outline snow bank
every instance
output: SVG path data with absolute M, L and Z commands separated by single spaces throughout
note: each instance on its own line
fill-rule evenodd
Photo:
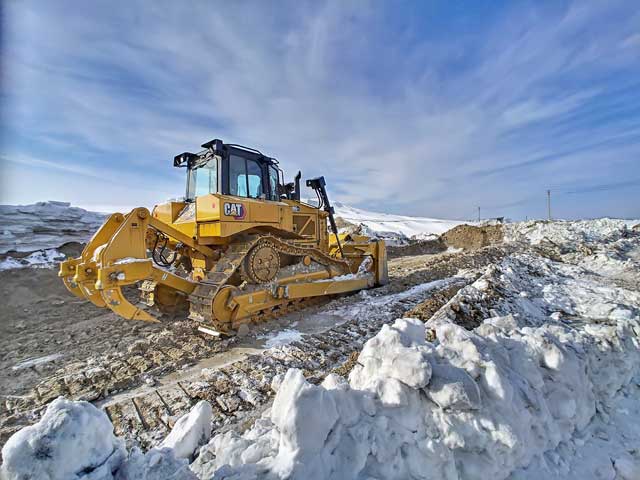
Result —
M 524 241 L 533 245 L 537 245 L 545 241 L 550 241 L 556 244 L 560 244 L 569 248 L 574 245 L 593 243 L 608 243 L 628 236 L 631 231 L 631 226 L 639 222 L 619 219 L 602 218 L 594 220 L 570 221 L 533 221 L 505 224 L 505 239 L 512 241 Z
M 85 243 L 102 224 L 106 216 L 102 214 L 88 211 L 75 207 L 71 207 L 69 203 L 48 201 L 29 205 L 0 205 L 0 253 L 5 253 L 12 250 L 23 252 L 31 252 L 56 248 L 68 242 Z
M 637 449 L 640 444 L 640 378 L 636 378 L 632 384 L 625 387 L 617 394 L 614 403 L 615 407 L 597 415 L 584 431 L 577 433 L 569 442 L 561 442 L 557 447 L 534 459 L 530 465 L 515 472 L 512 477 L 519 480 L 527 480 L 596 479 L 635 480 L 640 479 L 640 460 Z
M 193 411 L 180 420 L 165 443 L 177 448 L 155 448 L 144 454 L 135 448 L 128 456 L 123 441 L 113 435 L 113 426 L 104 412 L 85 401 L 70 401 L 60 397 L 50 404 L 40 421 L 19 431 L 10 438 L 2 449 L 3 463 L 1 472 L 3 479 L 10 480 L 165 480 L 197 480 L 196 476 L 189 469 L 187 461 L 178 457 L 190 455 L 197 447 L 196 432 L 210 428 L 211 406 L 200 402 Z
M 9 439 L 2 450 L 4 462 L 2 468 L 3 474 L 7 480 L 22 479 L 56 480 L 61 479 L 110 479 L 125 458 L 124 443 L 113 435 L 113 427 L 106 414 L 87 402 L 73 402 L 60 397 L 48 406 L 44 415 L 38 423 L 20 430 Z
M 548 478 L 570 464 L 572 452 L 584 445 L 595 423 L 610 421 L 605 412 L 614 411 L 621 396 L 616 392 L 627 389 L 640 370 L 640 294 L 604 284 L 583 269 L 531 255 L 518 255 L 508 258 L 453 298 L 456 308 L 443 308 L 428 325 L 406 318 L 385 327 L 365 345 L 348 381 L 330 374 L 320 386 L 308 384 L 300 371 L 290 369 L 279 387 L 272 408 L 245 435 L 229 432 L 214 437 L 191 468 L 204 477 L 239 479 L 270 478 L 338 479 L 347 478 L 493 479 L 516 478 L 529 466 L 541 478 Z M 631 476 L 640 465 L 640 455 L 632 438 L 620 440 L 628 451 L 617 452 L 617 470 Z M 482 317 L 473 331 L 460 327 L 474 311 Z M 601 457 L 583 458 L 584 471 L 597 471 Z M 425 341 L 427 333 L 435 334 L 436 342 Z
M 640 232 L 631 228 L 637 221 L 604 218 L 595 220 L 581 221 L 555 221 L 551 222 L 535 221 L 510 224 L 505 226 L 505 240 L 532 245 L 552 258 L 560 259 L 564 262 L 575 264 L 600 275 L 631 282 L 640 287 L 640 246 L 637 240 L 640 236 Z
M 363 235 L 386 239 L 390 244 L 405 244 L 410 238 L 421 239 L 429 239 L 437 236 L 460 224 L 469 223 L 459 221 L 438 219 L 423 217 L 415 217 L 365 211 L 336 202 L 334 206 L 337 216 L 351 223 L 364 225 Z

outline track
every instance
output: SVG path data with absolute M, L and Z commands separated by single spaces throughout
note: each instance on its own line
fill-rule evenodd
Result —
M 280 253 L 298 257 L 308 256 L 316 263 L 323 266 L 331 266 L 344 273 L 349 273 L 349 264 L 345 261 L 336 259 L 315 248 L 300 246 L 284 241 L 272 235 L 262 236 L 254 235 L 239 243 L 231 245 L 228 250 L 217 263 L 214 269 L 207 273 L 206 279 L 200 282 L 189 298 L 191 306 L 190 313 L 190 318 L 222 332 L 234 329 L 230 321 L 222 321 L 213 316 L 214 306 L 214 300 L 220 289 L 227 285 L 233 274 L 241 268 L 241 264 L 252 248 L 262 245 L 269 246 Z M 285 314 L 299 302 L 284 301 L 279 305 L 276 314 Z M 257 315 L 251 321 L 258 322 L 271 318 L 271 311 L 265 311 L 263 315 Z

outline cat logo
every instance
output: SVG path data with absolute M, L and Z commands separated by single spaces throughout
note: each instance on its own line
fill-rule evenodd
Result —
M 241 220 L 245 218 L 246 212 L 244 206 L 240 203 L 224 203 L 223 212 L 224 210 L 224 215 L 228 216 L 232 216 L 236 220 Z

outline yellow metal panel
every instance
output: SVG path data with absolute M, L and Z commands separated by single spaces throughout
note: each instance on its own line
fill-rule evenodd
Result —
M 184 208 L 186 202 L 168 202 L 163 204 L 159 204 L 154 207 L 152 211 L 152 217 L 157 219 L 165 223 L 169 224 L 175 221 L 179 214 Z
M 279 209 L 279 223 L 281 229 L 289 232 L 293 232 L 293 218 L 291 206 L 280 204 Z
M 152 216 L 157 219 L 165 223 L 170 224 L 173 220 L 171 205 L 170 203 L 160 204 L 155 206 L 152 211 Z
M 202 223 L 198 225 L 199 237 L 218 237 L 222 236 L 221 231 L 221 226 L 220 222 L 211 222 L 209 223 Z
M 209 221 L 220 220 L 221 204 L 221 195 L 208 194 L 196 198 L 196 218 L 198 222 L 205 222 Z
M 228 221 L 250 223 L 279 223 L 279 208 L 282 203 L 264 200 L 230 196 L 220 196 L 220 213 L 219 217 L 223 221 Z
M 176 230 L 185 235 L 192 238 L 196 236 L 196 227 L 197 225 L 194 221 L 189 223 L 179 223 L 169 224 Z
M 330 279 L 322 281 L 303 283 L 296 283 L 284 286 L 278 287 L 276 296 L 280 298 L 288 298 L 293 299 L 337 294 L 364 289 L 373 286 L 373 278 L 368 277 L 357 278 L 342 280 L 334 280 Z
M 249 204 L 249 221 L 256 223 L 278 223 L 279 219 L 279 205 L 276 203 L 251 201 Z

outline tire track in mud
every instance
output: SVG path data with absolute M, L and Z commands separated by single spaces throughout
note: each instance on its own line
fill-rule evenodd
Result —
M 435 293 L 450 290 L 452 286 L 459 288 L 474 281 L 475 275 L 445 279 L 419 285 L 407 291 L 364 299 L 356 304 L 331 310 L 331 314 L 340 316 L 353 315 L 351 319 L 326 331 L 303 336 L 300 340 L 281 346 L 242 356 L 228 365 L 215 369 L 203 368 L 165 386 L 125 398 L 105 402 L 103 406 L 112 420 L 117 435 L 135 440 L 144 447 L 154 445 L 166 435 L 177 418 L 188 411 L 197 401 L 206 400 L 212 404 L 214 412 L 213 430 L 217 429 L 253 416 L 274 395 L 270 385 L 277 375 L 284 375 L 289 368 L 300 368 L 311 382 L 318 383 L 331 371 L 340 367 L 354 351 L 359 351 L 367 340 L 375 335 L 384 324 L 390 322 Z
M 37 419 L 49 402 L 61 395 L 71 399 L 92 401 L 102 406 L 111 419 L 117 434 L 148 448 L 165 436 L 175 421 L 201 399 L 209 400 L 214 408 L 214 430 L 250 417 L 268 402 L 273 394 L 271 384 L 274 377 L 293 367 L 302 369 L 311 381 L 320 381 L 332 370 L 339 370 L 355 350 L 359 351 L 364 343 L 379 331 L 382 325 L 392 321 L 434 296 L 445 302 L 457 288 L 473 281 L 474 276 L 453 277 L 462 269 L 477 270 L 500 260 L 508 251 L 504 246 L 493 246 L 471 252 L 413 257 L 402 257 L 390 262 L 391 283 L 385 287 L 336 300 L 327 307 L 312 308 L 304 314 L 308 317 L 328 313 L 344 318 L 344 323 L 307 335 L 290 344 L 265 350 L 238 349 L 239 338 L 214 341 L 202 334 L 196 333 L 188 321 L 175 322 L 167 329 L 133 342 L 125 352 L 114 352 L 70 365 L 38 384 L 28 395 L 6 399 L 0 406 L 0 445 L 14 432 Z

